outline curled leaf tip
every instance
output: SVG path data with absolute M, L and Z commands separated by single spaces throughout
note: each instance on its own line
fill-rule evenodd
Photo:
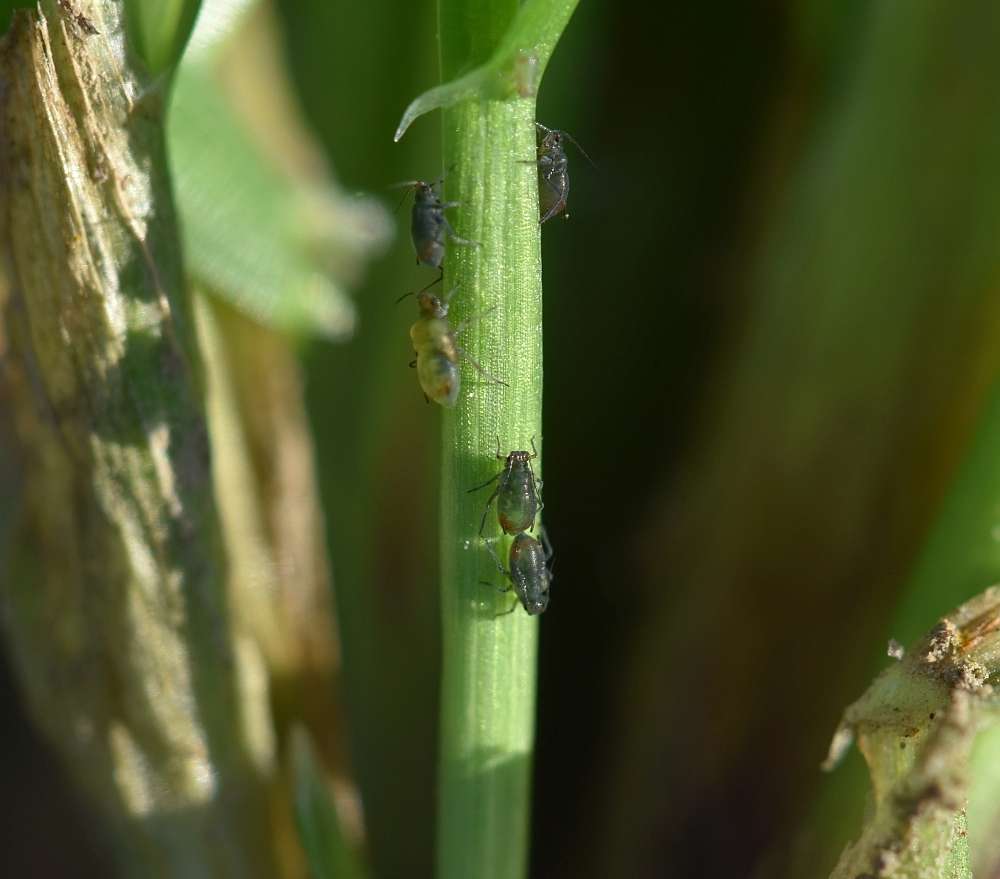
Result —
M 456 104 L 485 94 L 492 71 L 492 65 L 484 65 L 457 79 L 440 85 L 425 92 L 413 100 L 406 109 L 394 135 L 394 142 L 398 142 L 415 119 L 433 110 L 452 106 Z

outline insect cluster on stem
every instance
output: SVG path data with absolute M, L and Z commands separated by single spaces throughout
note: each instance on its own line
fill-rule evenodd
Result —
M 488 381 L 507 388 L 507 383 L 492 375 L 459 345 L 457 339 L 470 324 L 488 314 L 493 308 L 452 327 L 448 319 L 449 303 L 458 286 L 438 298 L 428 290 L 443 279 L 447 243 L 480 248 L 480 243 L 458 236 L 444 212 L 461 205 L 457 201 L 445 201 L 437 191 L 444 177 L 431 183 L 416 179 L 396 185 L 414 192 L 410 228 L 417 264 L 439 269 L 439 277 L 415 294 L 420 314 L 409 330 L 415 354 L 413 366 L 426 399 L 453 409 L 460 399 L 461 381 L 459 361 L 463 357 Z M 504 462 L 500 472 L 470 492 L 497 483 L 486 504 L 479 532 L 500 573 L 509 581 L 500 591 L 513 591 L 529 616 L 539 614 L 547 608 L 552 577 L 551 562 L 553 552 L 544 529 L 539 526 L 539 540 L 530 534 L 543 504 L 540 491 L 543 483 L 535 478 L 531 463 L 538 455 L 533 438 L 530 452 L 516 449 L 503 457 L 498 436 L 496 459 Z M 535 123 L 538 135 L 537 158 L 516 161 L 537 166 L 540 225 L 558 214 L 568 218 L 569 174 L 563 139 L 571 141 L 590 162 L 590 158 L 567 132 Z M 495 504 L 502 534 L 513 536 L 505 568 L 489 540 L 483 537 L 490 508 Z
M 505 458 L 500 451 L 500 440 L 497 436 L 496 460 L 505 461 L 501 471 L 482 484 L 468 491 L 477 491 L 496 481 L 497 485 L 487 501 L 479 532 L 482 537 L 490 507 L 496 502 L 498 521 L 503 532 L 514 536 L 508 555 L 508 568 L 504 567 L 488 540 L 486 545 L 499 570 L 510 582 L 511 586 L 504 586 L 500 591 L 508 591 L 512 586 L 521 604 L 529 615 L 540 614 L 547 608 L 552 575 L 549 563 L 553 553 L 544 530 L 539 531 L 545 546 L 527 532 L 534 528 L 535 520 L 544 505 L 540 493 L 542 481 L 535 478 L 531 462 L 538 455 L 533 437 L 531 441 L 532 452 L 513 450 Z

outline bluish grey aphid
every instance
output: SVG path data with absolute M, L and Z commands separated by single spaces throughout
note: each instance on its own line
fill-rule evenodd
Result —
M 460 202 L 442 202 L 435 189 L 438 182 L 430 183 L 419 180 L 402 182 L 395 186 L 411 188 L 414 193 L 414 202 L 411 214 L 411 236 L 415 250 L 417 263 L 441 269 L 445 256 L 447 240 L 459 245 L 480 246 L 478 242 L 465 239 L 457 235 L 445 215 L 447 209 L 458 206 Z
M 563 145 L 563 138 L 569 140 L 589 162 L 593 163 L 588 155 L 568 133 L 560 130 L 554 130 L 536 122 L 539 136 L 536 160 L 525 160 L 525 163 L 537 165 L 540 215 L 539 223 L 543 223 L 555 216 L 561 214 L 568 219 L 567 202 L 569 191 L 568 161 Z
M 496 481 L 496 487 L 487 501 L 479 532 L 482 536 L 490 508 L 496 499 L 498 520 L 503 532 L 512 535 L 531 530 L 537 514 L 543 506 L 539 490 L 543 483 L 535 478 L 531 461 L 538 456 L 533 437 L 531 441 L 532 452 L 522 451 L 512 451 L 504 458 L 500 451 L 500 440 L 497 436 L 496 460 L 506 461 L 501 471 L 486 482 L 469 490 L 469 492 L 477 491 Z
M 529 615 L 539 615 L 548 607 L 550 586 L 553 578 L 549 563 L 553 555 L 551 546 L 543 529 L 541 534 L 544 545 L 526 533 L 517 534 L 511 544 L 509 554 L 509 568 L 505 569 L 489 542 L 487 547 L 495 562 L 499 571 L 510 581 L 511 586 L 502 587 L 501 591 L 509 591 L 512 586 L 521 604 Z M 516 608 L 516 604 L 511 609 L 508 614 Z

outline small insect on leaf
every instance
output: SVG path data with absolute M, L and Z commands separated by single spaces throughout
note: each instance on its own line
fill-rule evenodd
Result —
M 551 582 L 553 578 L 550 564 L 553 554 L 551 545 L 543 529 L 541 533 L 542 542 L 525 533 L 517 534 L 511 544 L 508 556 L 508 568 L 504 568 L 490 542 L 486 542 L 486 546 L 500 573 L 510 581 L 510 586 L 503 587 L 500 591 L 509 591 L 512 587 L 520 603 L 528 614 L 533 616 L 543 613 L 548 607 Z M 517 604 L 504 614 L 513 612 Z
M 458 362 L 460 356 L 469 361 L 478 372 L 491 382 L 506 387 L 506 383 L 490 374 L 473 358 L 458 345 L 457 338 L 477 317 L 471 318 L 453 329 L 448 320 L 449 303 L 458 288 L 454 287 L 442 298 L 435 296 L 425 288 L 416 294 L 420 316 L 409 330 L 416 358 L 415 362 L 419 382 L 426 398 L 449 408 L 457 403 L 461 385 L 461 378 Z
M 540 225 L 558 214 L 568 219 L 567 201 L 570 187 L 568 172 L 568 162 L 563 143 L 564 138 L 573 144 L 590 163 L 594 164 L 589 156 L 567 132 L 548 128 L 540 123 L 535 122 L 539 138 L 537 160 L 521 160 L 526 164 L 536 164 L 538 171 L 538 187 L 539 191 Z
M 414 202 L 411 213 L 411 235 L 416 255 L 417 263 L 440 269 L 442 268 L 446 250 L 446 244 L 449 240 L 456 244 L 480 247 L 479 243 L 462 238 L 456 234 L 445 214 L 446 209 L 459 206 L 459 202 L 443 202 L 435 189 L 443 181 L 443 177 L 436 181 L 430 183 L 420 180 L 407 181 L 393 185 L 393 188 L 406 188 L 414 193 Z
M 505 462 L 500 472 L 482 484 L 473 488 L 469 492 L 480 490 L 493 482 L 497 483 L 486 504 L 479 533 L 482 537 L 490 507 L 496 500 L 498 520 L 503 533 L 512 535 L 531 530 L 534 526 L 535 518 L 543 507 L 540 491 L 543 482 L 535 478 L 531 463 L 538 456 L 533 437 L 531 441 L 532 452 L 522 450 L 512 451 L 505 458 L 500 451 L 500 440 L 497 436 L 496 459 Z

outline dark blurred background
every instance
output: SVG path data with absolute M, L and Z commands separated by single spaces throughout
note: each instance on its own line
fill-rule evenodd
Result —
M 831 778 L 817 769 L 841 713 L 879 669 L 887 637 L 912 638 L 951 607 L 998 579 L 1000 563 L 990 535 L 971 530 L 940 579 L 914 578 L 925 544 L 997 386 L 1000 363 L 1000 8 L 993 2 L 790 0 L 739 5 L 669 4 L 658 6 L 582 1 L 546 73 L 538 101 L 538 120 L 570 132 L 596 162 L 596 170 L 571 152 L 571 220 L 548 222 L 543 231 L 545 302 L 545 522 L 556 548 L 554 596 L 542 624 L 531 876 L 825 877 L 860 820 L 867 782 L 856 755 Z M 346 344 L 313 343 L 302 350 L 342 629 L 346 718 L 375 877 L 431 875 L 437 704 L 436 470 L 439 410 L 426 406 L 407 367 L 411 310 L 392 302 L 425 278 L 413 265 L 403 209 L 397 240 L 358 288 L 359 332 Z M 304 113 L 344 188 L 382 194 L 391 181 L 438 176 L 438 116 L 420 118 L 399 145 L 391 137 L 406 102 L 436 81 L 435 5 L 286 0 L 278 5 L 286 57 Z M 22 805 L 0 822 L 0 851 L 11 875 L 106 875 L 108 866 L 86 825 L 53 853 L 36 825 L 86 822 L 23 718 L 4 724 L 7 798 Z M 20 717 L 9 675 L 2 677 L 7 717 Z

